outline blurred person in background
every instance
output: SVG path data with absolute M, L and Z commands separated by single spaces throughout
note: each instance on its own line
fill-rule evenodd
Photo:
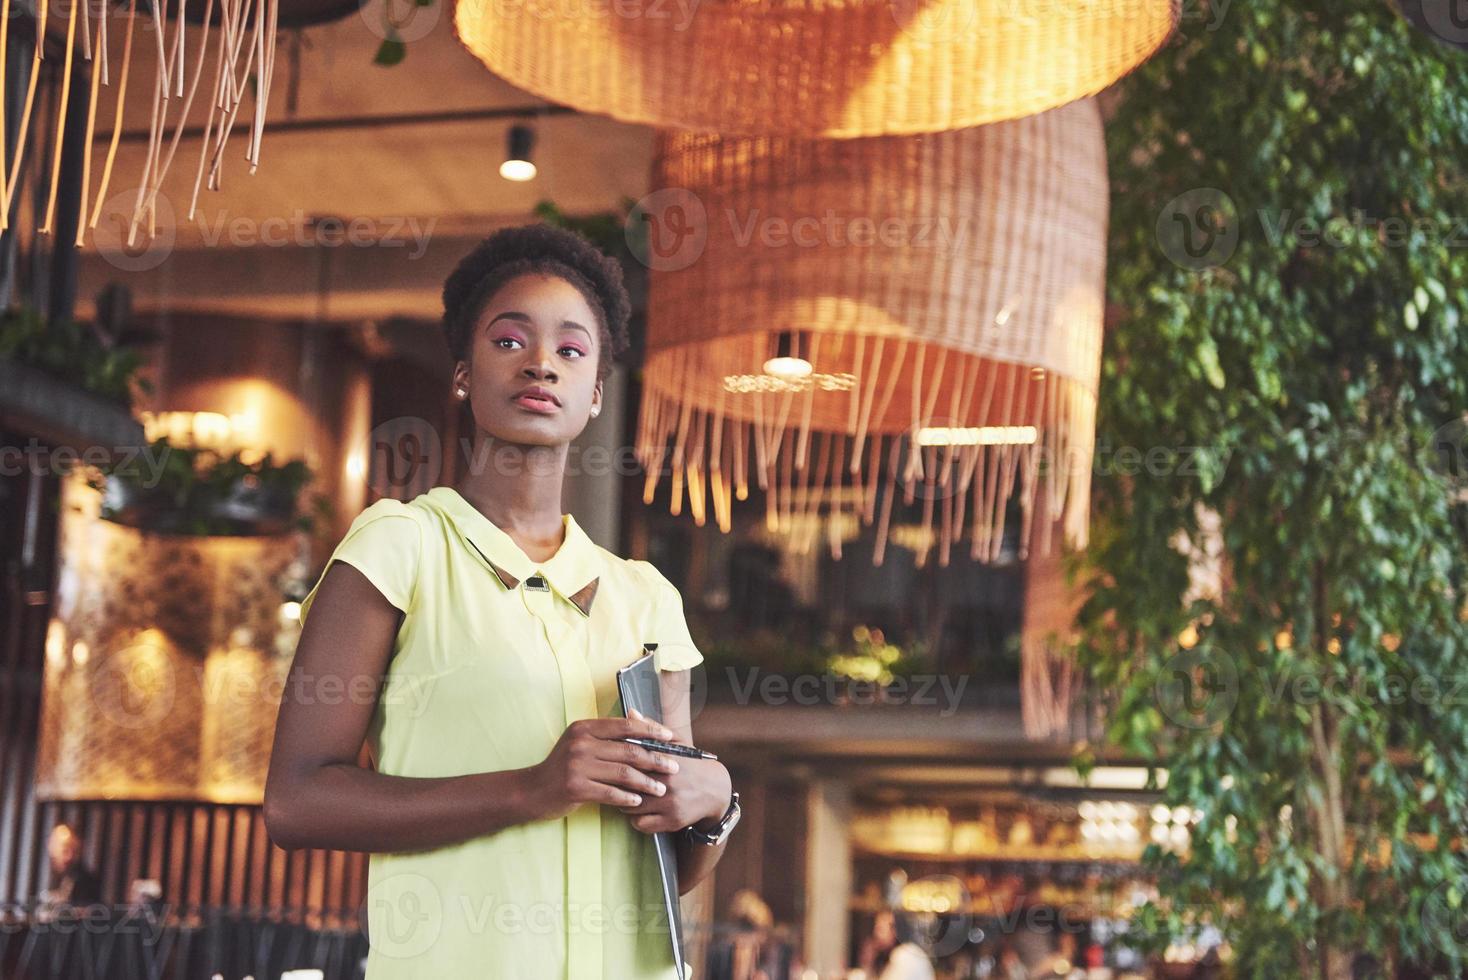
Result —
M 39 902 L 43 914 L 71 907 L 79 907 L 101 902 L 99 877 L 82 861 L 84 841 L 74 826 L 63 822 L 54 827 L 48 839 L 48 853 L 52 886 L 41 894 Z
M 859 962 L 863 976 L 877 980 L 934 980 L 935 974 L 931 960 L 917 940 L 916 932 L 907 918 L 890 909 L 881 909 L 876 915 L 871 934 L 862 945 Z

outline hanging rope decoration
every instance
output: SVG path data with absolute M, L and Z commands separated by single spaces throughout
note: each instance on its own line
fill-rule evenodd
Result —
M 1108 197 L 1100 117 L 1092 99 L 1035 116 L 937 135 L 833 141 L 666 132 L 659 136 L 651 211 L 632 215 L 648 225 L 648 334 L 636 452 L 647 473 L 643 500 L 651 504 L 664 471 L 671 479 L 672 512 L 681 513 L 685 488 L 694 521 L 703 525 L 710 502 L 719 528 L 730 531 L 732 500 L 748 498 L 751 473 L 763 492 L 768 528 L 792 531 L 824 513 L 833 557 L 841 555 L 838 528 L 853 515 L 878 529 L 874 563 L 882 563 L 898 486 L 907 505 L 921 497 L 922 522 L 946 566 L 952 544 L 968 526 L 974 559 L 998 559 L 1010 500 L 1019 500 L 1021 557 L 1035 539 L 1048 552 L 1056 519 L 1070 545 L 1085 545 L 1101 338 Z M 810 374 L 792 379 L 767 373 L 766 360 L 784 354 L 807 362 Z M 688 262 L 689 242 L 703 245 Z
M 158 1 L 149 4 L 155 63 L 148 147 L 129 221 L 127 244 L 133 246 L 144 223 L 150 238 L 156 233 L 157 196 L 172 165 L 203 74 L 210 34 L 217 36 L 208 112 L 188 215 L 193 220 L 201 184 L 214 191 L 221 188 L 224 153 L 254 73 L 253 113 L 245 155 L 251 175 L 259 165 L 265 114 L 274 67 L 280 0 L 219 0 L 219 29 L 198 28 L 202 38 L 190 68 L 186 40 L 186 0 L 179 0 L 171 38 Z M 53 235 L 63 142 L 60 136 L 67 115 L 80 14 L 82 59 L 93 62 L 83 157 L 80 219 L 76 232 L 76 245 L 84 244 L 86 230 L 97 226 L 112 178 L 132 68 L 138 0 L 128 0 L 125 33 L 110 140 L 94 205 L 91 196 L 94 134 L 101 86 L 112 86 L 108 54 L 108 22 L 112 14 L 106 3 L 95 18 L 89 0 L 70 0 L 63 66 L 48 197 L 40 233 Z M 0 228 L 6 228 L 30 128 L 41 64 L 44 59 L 49 3 L 41 2 L 36 20 L 37 37 L 19 129 L 16 155 L 6 168 L 5 147 L 0 144 Z M 11 0 L 0 0 L 0 132 L 4 132 L 4 56 L 7 52 Z M 214 22 L 215 0 L 205 0 L 204 26 Z M 168 138 L 171 110 L 178 109 Z
M 458 0 L 453 20 L 463 44 L 496 75 L 547 100 L 630 122 L 727 134 L 844 138 L 942 131 L 1027 116 L 1098 92 L 1144 61 L 1163 44 L 1180 19 L 1180 0 L 1066 0 L 1042 4 L 996 0 L 619 0 L 612 4 L 562 0 Z

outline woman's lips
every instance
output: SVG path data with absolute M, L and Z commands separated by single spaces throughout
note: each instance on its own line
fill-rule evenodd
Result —
M 529 410 L 545 414 L 556 413 L 560 409 L 553 401 L 548 398 L 530 395 L 521 395 L 512 399 L 515 403 Z

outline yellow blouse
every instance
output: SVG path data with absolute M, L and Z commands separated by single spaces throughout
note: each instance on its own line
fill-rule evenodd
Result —
M 622 715 L 614 671 L 641 656 L 643 642 L 656 642 L 655 662 L 662 671 L 688 669 L 704 659 L 689 635 L 679 591 L 649 562 L 619 557 L 592 542 L 570 514 L 564 514 L 565 540 L 553 557 L 537 564 L 509 536 L 450 487 L 437 487 L 408 502 L 380 499 L 358 515 L 331 557 L 357 567 L 392 604 L 405 612 L 366 740 L 377 771 L 396 776 L 437 777 L 522 768 L 542 762 L 571 720 Z M 369 941 L 367 980 L 492 980 L 676 980 L 651 837 L 632 828 L 628 817 L 612 806 L 582 805 L 564 818 L 522 824 L 451 846 L 422 851 L 371 854 L 365 911 Z M 301 604 L 306 617 L 320 581 Z

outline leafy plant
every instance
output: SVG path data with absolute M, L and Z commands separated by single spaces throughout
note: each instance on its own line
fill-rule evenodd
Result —
M 1229 938 L 1239 976 L 1349 978 L 1355 957 L 1443 964 L 1454 976 L 1467 965 L 1468 867 L 1461 849 L 1468 820 L 1468 702 L 1460 695 L 1468 672 L 1468 537 L 1455 469 L 1468 393 L 1468 354 L 1459 323 L 1468 301 L 1468 62 L 1412 29 L 1379 0 L 1261 0 L 1192 10 L 1171 45 L 1129 80 L 1108 131 L 1114 192 L 1109 287 L 1121 320 L 1108 336 L 1099 418 L 1100 469 L 1082 653 L 1097 689 L 1114 694 L 1110 738 L 1167 771 L 1165 803 L 1202 809 L 1186 855 L 1148 849 L 1164 898 L 1141 911 L 1139 925 L 1163 942 L 1211 921 Z M 1215 595 L 1189 596 L 1188 564 L 1174 536 L 1202 545 L 1201 518 L 1219 515 L 1224 574 Z
M 166 436 L 150 443 L 143 452 L 91 472 L 87 482 L 103 493 L 102 517 L 151 530 L 196 535 L 243 535 L 282 532 L 288 530 L 313 531 L 317 518 L 330 517 L 331 507 L 326 498 L 318 495 L 302 512 L 299 499 L 312 474 L 304 462 L 297 460 L 278 465 L 269 453 L 250 462 L 244 450 L 225 455 L 213 449 L 173 446 Z
M 586 216 L 572 216 L 565 213 L 551 200 L 543 200 L 534 207 L 534 215 L 543 222 L 580 233 L 607 255 L 626 259 L 635 251 L 640 236 L 645 236 L 645 226 L 641 223 L 628 223 L 637 202 L 629 197 L 623 197 L 619 210 L 602 212 Z
M 151 392 L 151 384 L 135 376 L 142 363 L 142 353 L 130 348 L 110 346 L 88 325 L 72 320 L 48 323 L 35 308 L 23 307 L 0 312 L 0 360 L 11 360 L 24 364 L 126 407 L 130 406 L 134 388 L 145 394 Z

